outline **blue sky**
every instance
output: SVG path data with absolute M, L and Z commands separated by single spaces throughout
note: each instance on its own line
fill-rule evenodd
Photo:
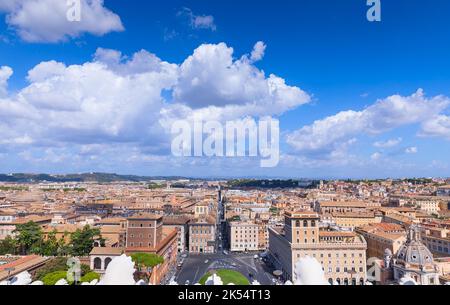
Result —
M 105 0 L 103 6 L 95 1 L 83 0 L 82 21 L 77 27 L 63 19 L 65 7 L 43 10 L 43 18 L 33 18 L 32 9 L 19 0 L 10 0 L 10 5 L 0 5 L 0 66 L 9 66 L 13 74 L 8 73 L 0 100 L 1 119 L 0 128 L 0 172 L 69 172 L 100 171 L 150 175 L 239 176 L 374 178 L 416 176 L 450 176 L 450 107 L 449 103 L 450 65 L 450 3 L 443 1 L 382 1 L 382 21 L 371 23 L 366 20 L 367 5 L 365 0 L 337 1 L 133 1 Z M 241 119 L 243 113 L 248 116 L 271 115 L 279 118 L 281 127 L 281 161 L 277 168 L 261 169 L 255 159 L 179 159 L 171 156 L 161 121 L 168 108 L 173 116 L 215 113 L 220 118 Z M 208 80 L 220 76 L 212 74 L 204 80 L 204 88 L 213 87 L 215 92 L 198 91 L 185 87 L 208 62 L 221 65 L 214 59 L 203 58 L 191 64 L 199 66 L 183 72 L 175 72 L 197 49 L 227 53 L 232 47 L 234 64 L 251 51 L 259 40 L 265 44 L 264 57 L 246 64 L 253 70 L 265 73 L 255 84 L 255 91 L 265 86 L 270 74 L 276 75 L 287 84 L 286 93 L 297 88 L 306 93 L 288 105 L 284 98 L 243 96 L 229 88 L 219 88 L 222 79 Z M 87 80 L 96 70 L 86 63 L 105 63 L 104 86 L 112 86 L 125 78 L 136 78 L 139 74 L 131 64 L 133 54 L 146 49 L 145 59 L 149 60 L 150 53 L 170 65 L 169 71 L 127 84 L 119 91 L 107 91 L 102 96 L 87 84 L 80 85 L 73 77 L 84 76 Z M 191 98 L 199 94 L 224 99 L 216 109 L 199 109 Z M 263 103 L 262 112 L 248 107 L 237 112 L 229 110 L 231 105 Z M 107 61 L 112 50 L 121 51 L 120 69 Z M 249 82 L 254 79 L 240 70 L 236 74 Z M 231 100 L 219 94 L 226 90 L 234 91 Z M 173 90 L 180 92 L 177 99 L 165 98 Z M 114 110 L 116 106 L 124 107 L 126 115 L 117 114 Z M 36 0 L 42 6 L 58 0 Z M 75 93 L 74 101 L 64 95 L 68 92 Z M 111 52 L 98 54 L 98 47 Z M 28 72 L 37 66 L 33 78 Z M 72 115 L 64 109 L 74 107 Z M 148 110 L 148 116 L 137 115 Z M 53 61 L 52 65 L 37 65 Z M 179 84 L 183 76 L 187 83 Z

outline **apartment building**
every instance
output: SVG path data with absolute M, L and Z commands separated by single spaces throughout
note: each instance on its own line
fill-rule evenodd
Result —
M 177 244 L 178 252 L 185 252 L 188 248 L 188 228 L 189 218 L 185 217 L 175 217 L 165 216 L 163 220 L 163 223 L 165 227 L 171 228 L 175 228 L 178 232 L 178 237 Z
M 259 221 L 257 222 L 258 228 L 258 248 L 263 251 L 267 249 L 269 244 L 268 222 L 269 221 Z
M 188 225 L 189 233 L 189 252 L 194 253 L 214 253 L 216 249 L 216 224 L 214 218 L 209 217 L 201 219 L 191 220 Z
M 391 253 L 395 255 L 406 240 L 406 232 L 404 228 L 400 225 L 392 223 L 378 223 L 376 224 L 371 224 L 364 226 L 356 228 L 355 232 L 363 236 L 366 241 L 367 245 L 367 252 L 366 256 L 369 258 L 376 257 L 383 260 L 385 253 L 386 249 L 390 249 Z
M 163 217 L 159 215 L 150 214 L 146 213 L 142 213 L 134 216 L 128 217 L 127 222 L 126 247 L 132 248 L 137 247 L 141 248 L 150 247 L 150 248 L 155 247 L 158 242 L 162 239 L 162 229 L 163 223 L 162 221 Z
M 435 255 L 442 257 L 450 257 L 450 230 L 448 229 L 436 227 L 421 227 L 421 240 L 424 245 Z
M 367 203 L 359 201 L 323 201 L 318 203 L 317 208 L 316 210 L 322 214 L 327 213 L 331 213 L 335 212 L 337 213 L 360 212 L 366 212 L 367 208 Z
M 145 213 L 141 213 L 130 217 L 127 219 L 126 242 L 125 254 L 130 255 L 134 253 L 148 253 L 155 254 L 162 257 L 165 261 L 161 264 L 153 268 L 150 277 L 150 284 L 159 284 L 171 268 L 175 267 L 178 250 L 177 243 L 178 232 L 175 228 L 163 227 L 163 216 Z
M 332 223 L 339 227 L 353 230 L 357 227 L 367 225 L 373 223 L 380 223 L 382 220 L 382 214 L 377 214 L 373 212 L 332 212 L 330 218 Z
M 363 285 L 366 281 L 366 253 L 367 245 L 363 237 L 353 232 L 327 231 L 320 231 L 319 226 L 319 216 L 317 213 L 306 211 L 300 212 L 285 212 L 285 219 L 284 228 L 275 227 L 269 228 L 269 250 L 270 256 L 276 268 L 279 268 L 283 274 L 282 279 L 296 281 L 295 266 L 299 259 L 306 256 L 313 257 L 322 264 L 325 275 L 330 284 L 347 285 Z
M 230 251 L 235 252 L 259 251 L 259 225 L 255 223 L 249 222 L 243 222 L 233 221 L 228 223 L 228 238 L 230 246 Z
M 4 240 L 7 236 L 11 236 L 12 235 L 14 230 L 15 230 L 15 226 L 13 222 L 15 218 L 14 214 L 1 211 L 0 212 L 0 240 Z

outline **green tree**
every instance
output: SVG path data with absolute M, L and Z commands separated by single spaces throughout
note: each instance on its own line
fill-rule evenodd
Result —
M 87 282 L 91 282 L 96 279 L 96 280 L 100 280 L 100 275 L 95 272 L 91 271 L 92 272 L 87 273 L 83 276 L 81 278 L 81 283 Z
M 93 248 L 94 241 L 97 239 L 100 239 L 102 244 L 104 244 L 104 240 L 101 237 L 100 230 L 97 228 L 91 228 L 87 224 L 82 230 L 78 229 L 78 230 L 71 234 L 71 242 L 70 240 L 71 248 L 71 254 L 74 256 L 86 256 L 90 253 Z
M 41 228 L 39 225 L 31 221 L 24 224 L 17 225 L 14 231 L 16 235 L 16 241 L 18 246 L 20 250 L 20 254 L 25 255 L 32 253 L 36 253 L 39 254 L 43 245 L 43 236 Z
M 42 281 L 44 284 L 45 285 L 55 285 L 59 280 L 64 279 L 70 283 L 68 284 L 72 284 L 72 282 L 69 282 L 67 278 L 67 271 L 54 271 L 56 272 L 49 273 L 45 275 L 42 279 Z
M 0 255 L 11 254 L 13 255 L 16 254 L 17 250 L 17 244 L 15 239 L 10 236 L 7 236 L 5 239 L 0 241 Z
M 57 256 L 58 254 L 58 249 L 59 245 L 58 241 L 56 237 L 56 230 L 54 230 L 47 235 L 47 239 L 42 243 L 39 254 L 43 256 Z
M 60 271 L 68 272 L 66 271 L 70 268 L 67 264 L 67 258 L 63 257 L 56 257 L 52 259 L 51 259 L 47 262 L 46 262 L 44 266 L 39 269 L 33 277 L 34 281 L 38 280 L 42 281 L 44 277 L 48 274 L 53 273 Z M 83 276 L 91 272 L 91 270 L 89 266 L 85 264 L 81 264 L 81 275 Z
M 68 269 L 67 262 L 67 258 L 59 257 L 51 259 L 47 261 L 43 267 L 39 268 L 34 276 L 34 280 L 40 280 L 42 281 L 44 276 L 50 273 L 52 273 L 58 271 L 65 271 Z
M 143 253 L 133 253 L 131 256 L 132 260 L 136 265 L 139 270 L 146 267 L 148 268 L 152 268 L 164 262 L 164 258 L 155 254 Z

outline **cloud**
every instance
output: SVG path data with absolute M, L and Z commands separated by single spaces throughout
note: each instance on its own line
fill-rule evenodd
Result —
M 313 124 L 305 126 L 288 134 L 286 138 L 287 143 L 298 153 L 317 154 L 328 154 L 339 148 L 341 144 L 351 138 L 362 135 L 377 135 L 402 126 L 426 122 L 440 113 L 450 104 L 450 99 L 444 96 L 438 96 L 431 98 L 426 98 L 422 90 L 420 88 L 417 92 L 409 96 L 394 95 L 378 101 L 365 109 L 360 111 L 343 111 L 336 114 L 314 122 Z
M 374 143 L 373 142 L 374 147 L 381 148 L 391 148 L 396 146 L 402 142 L 402 138 L 399 138 L 395 139 L 390 139 L 386 141 L 378 141 Z
M 13 75 L 13 71 L 10 67 L 6 66 L 2 66 L 1 68 L 0 66 L 0 97 L 1 97 L 7 94 L 7 87 L 9 78 Z
M 272 74 L 267 77 L 264 72 L 258 69 L 244 57 L 237 60 L 233 59 L 234 50 L 223 43 L 217 44 L 205 44 L 196 49 L 193 55 L 189 56 L 180 66 L 180 73 L 177 86 L 174 90 L 173 95 L 176 102 L 184 104 L 195 109 L 212 106 L 217 107 L 229 106 L 226 111 L 236 116 L 251 115 L 276 115 L 297 107 L 310 101 L 310 96 L 298 87 L 288 86 L 282 78 Z
M 250 58 L 252 62 L 260 61 L 264 56 L 266 48 L 266 46 L 264 42 L 260 41 L 258 41 L 255 45 L 252 52 L 251 53 L 251 58 Z
M 108 33 L 124 30 L 120 17 L 105 7 L 103 0 L 81 0 L 80 21 L 70 22 L 67 17 L 68 11 L 72 6 L 68 5 L 67 1 L 55 0 L 5 0 L 0 6 L 0 12 L 6 12 L 6 22 L 8 26 L 15 30 L 21 39 L 27 42 L 37 43 L 41 42 L 54 43 L 67 40 L 70 38 L 76 38 L 86 33 L 92 34 L 98 36 L 102 36 Z
M 186 16 L 189 20 L 190 26 L 194 29 L 207 29 L 212 31 L 216 31 L 217 29 L 216 25 L 215 24 L 214 17 L 211 15 L 195 15 L 191 9 L 185 7 L 181 10 L 179 11 L 177 15 L 180 16 Z
M 416 147 L 409 147 L 405 149 L 405 153 L 408 154 L 414 154 L 418 153 L 418 148 Z
M 419 135 L 421 136 L 430 137 L 441 137 L 450 140 L 450 117 L 445 115 L 438 115 L 436 116 L 435 116 L 429 120 L 425 121 L 422 125 L 421 130 Z
M 379 152 L 376 152 L 371 155 L 371 160 L 375 160 L 373 161 L 379 160 L 382 156 L 383 155 Z
M 171 123 L 175 120 L 201 118 L 220 121 L 245 119 L 252 115 L 264 116 L 278 114 L 308 102 L 309 95 L 297 87 L 287 85 L 283 79 L 274 75 L 267 77 L 249 61 L 233 60 L 233 49 L 223 44 L 199 46 L 182 64 L 170 63 L 143 49 L 129 56 L 123 55 L 120 51 L 98 48 L 92 60 L 81 64 L 71 65 L 52 60 L 39 63 L 28 71 L 28 84 L 14 93 L 8 93 L 4 85 L 5 96 L 0 98 L 0 126 L 1 150 L 7 152 L 9 159 L 26 158 L 32 166 L 49 163 L 48 159 L 53 158 L 63 164 L 77 164 L 83 168 L 92 160 L 102 160 L 102 163 L 89 163 L 99 167 L 103 166 L 106 170 L 119 164 L 121 159 L 131 163 L 148 162 L 170 162 Z M 5 81 L 13 71 L 3 67 L 0 74 Z M 200 94 L 211 98 L 199 101 L 195 98 Z M 168 157 L 161 160 L 160 156 Z

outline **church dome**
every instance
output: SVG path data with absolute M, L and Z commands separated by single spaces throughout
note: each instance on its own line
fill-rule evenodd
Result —
M 429 249 L 421 242 L 419 230 L 416 226 L 411 226 L 409 233 L 408 238 L 405 244 L 402 245 L 398 251 L 396 256 L 397 260 L 402 261 L 407 264 L 412 264 L 422 266 L 433 264 L 433 256 Z

